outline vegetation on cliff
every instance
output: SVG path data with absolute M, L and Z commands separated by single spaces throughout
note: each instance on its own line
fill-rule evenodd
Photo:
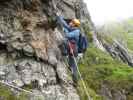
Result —
M 58 30 L 54 30 L 55 26 L 52 26 L 52 18 L 47 16 L 53 16 L 52 0 L 43 0 L 43 4 L 41 0 L 26 0 L 21 2 L 17 0 L 16 1 L 7 0 L 6 2 L 3 0 L 0 5 L 1 9 L 1 16 L 2 16 L 0 20 L 1 24 L 0 28 L 2 33 L 0 35 L 0 45 L 4 42 L 2 49 L 0 58 L 5 61 L 11 57 L 6 55 L 11 55 L 17 63 L 11 62 L 10 66 L 3 66 L 8 63 L 3 63 L 1 69 L 3 73 L 5 70 L 5 76 L 3 80 L 7 80 L 12 82 L 12 81 L 17 79 L 23 82 L 22 86 L 24 85 L 26 90 L 33 89 L 32 84 L 32 76 L 39 82 L 44 82 L 43 84 L 48 88 L 41 89 L 46 93 L 46 100 L 56 100 L 54 99 L 61 100 L 78 100 L 78 96 L 71 83 L 67 88 L 66 84 L 72 81 L 67 74 L 67 68 L 64 67 L 64 62 L 60 61 L 61 57 L 58 46 L 58 41 L 55 39 L 58 37 L 60 41 L 60 34 L 62 37 L 62 33 Z M 90 45 L 83 59 L 79 63 L 79 68 L 83 78 L 87 86 L 88 91 L 91 96 L 94 100 L 108 100 L 105 98 L 111 98 L 111 100 L 120 100 L 116 97 L 124 98 L 126 96 L 126 100 L 132 100 L 133 96 L 133 69 L 126 64 L 119 60 L 113 58 L 106 52 L 101 51 L 95 47 L 92 43 L 93 40 L 92 35 L 94 33 L 89 30 L 94 31 L 92 25 L 91 21 L 88 14 L 87 15 L 84 8 L 82 12 L 77 13 L 77 14 L 81 13 L 83 22 L 87 23 L 86 22 L 84 17 L 86 17 L 88 24 L 84 26 L 83 24 L 84 32 L 89 34 L 87 34 L 90 41 Z M 132 46 L 133 41 L 131 37 L 133 30 L 133 21 L 130 19 L 123 24 L 119 24 L 109 25 L 109 30 L 103 32 L 108 34 L 98 35 L 108 43 L 112 44 L 114 39 L 118 39 L 124 41 L 124 43 L 127 43 L 127 47 L 131 50 L 133 50 L 133 44 Z M 20 93 L 17 97 L 14 91 L 12 92 L 13 89 L 2 85 L 0 87 L 0 100 L 28 100 L 27 95 Z M 76 12 L 73 9 L 75 4 L 70 2 L 70 3 L 65 2 L 65 0 L 60 0 L 63 2 L 56 2 L 61 10 L 64 16 L 67 15 L 67 18 L 74 16 Z M 77 88 L 78 92 L 80 96 L 81 100 L 87 100 L 87 97 L 84 92 L 83 87 L 80 80 L 79 80 Z M 80 8 L 83 8 L 84 5 L 79 2 Z M 22 7 L 20 10 L 15 8 L 19 8 L 19 6 Z M 47 94 L 50 90 L 51 94 L 49 95 Z M 6 73 L 9 77 L 10 76 L 8 80 L 6 75 Z M 21 78 L 17 76 L 20 74 Z M 103 29 L 107 27 L 102 27 Z M 19 56 L 19 61 L 17 60 Z M 65 99 L 68 97 L 70 99 Z M 121 33 L 123 34 L 116 34 Z M 14 75 L 10 74 L 13 73 Z
M 88 88 L 88 91 L 93 98 L 95 100 L 107 100 L 107 98 L 110 98 L 112 100 L 118 100 L 118 98 L 122 98 L 122 100 L 132 100 L 133 96 L 133 89 L 132 91 L 133 83 L 133 71 L 132 67 L 129 67 L 128 65 L 117 59 L 113 59 L 107 52 L 100 51 L 99 49 L 95 48 L 93 44 L 91 43 L 83 59 L 80 63 L 80 70 L 84 79 L 85 82 Z M 107 43 L 112 44 L 114 39 L 122 39 L 130 50 L 133 50 L 132 45 L 133 39 L 131 39 L 131 36 L 133 36 L 131 32 L 133 32 L 132 28 L 128 29 L 130 25 L 131 28 L 131 20 L 130 18 L 130 23 L 122 24 L 119 25 L 118 22 L 116 25 L 116 23 L 112 26 L 108 27 L 109 30 L 107 31 L 104 30 L 104 33 L 101 35 L 104 37 L 102 37 Z M 83 87 L 80 81 L 79 80 L 79 85 L 78 90 L 81 97 L 81 100 L 87 100 L 87 98 L 83 89 Z M 102 30 L 107 28 L 103 27 L 102 26 Z M 114 95 L 114 94 L 118 94 L 119 95 Z M 119 36 L 120 34 L 120 38 Z

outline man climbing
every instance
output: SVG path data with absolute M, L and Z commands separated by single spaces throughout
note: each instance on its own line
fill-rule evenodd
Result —
M 68 55 L 68 63 L 71 69 L 73 76 L 74 83 L 75 82 L 77 83 L 78 76 L 77 71 L 77 67 L 76 65 L 73 57 L 77 57 L 78 55 L 78 45 L 80 33 L 80 31 L 78 27 L 80 26 L 80 21 L 77 19 L 72 19 L 69 23 L 69 24 L 66 22 L 62 16 L 57 16 L 58 23 L 62 25 L 63 26 L 66 40 L 64 44 L 65 44 L 65 55 L 69 54 Z

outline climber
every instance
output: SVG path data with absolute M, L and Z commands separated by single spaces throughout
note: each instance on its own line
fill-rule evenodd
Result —
M 73 74 L 73 78 L 74 82 L 78 83 L 77 82 L 78 77 L 77 72 L 77 67 L 73 58 L 73 54 L 75 58 L 76 57 L 78 56 L 78 44 L 80 33 L 80 31 L 78 27 L 80 26 L 80 21 L 77 19 L 72 19 L 69 23 L 69 24 L 66 22 L 62 16 L 57 16 L 57 19 L 58 23 L 62 25 L 63 26 L 66 40 L 65 39 L 64 45 L 63 45 L 65 49 L 62 51 L 64 51 L 63 54 L 67 56 L 68 54 L 68 62 L 70 67 Z M 73 50 L 73 51 L 71 50 L 72 48 Z M 80 55 L 81 57 L 81 54 Z

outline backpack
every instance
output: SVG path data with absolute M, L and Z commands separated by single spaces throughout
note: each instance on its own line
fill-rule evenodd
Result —
M 80 33 L 78 45 L 78 53 L 83 53 L 87 50 L 88 46 L 88 42 L 87 38 L 84 34 Z

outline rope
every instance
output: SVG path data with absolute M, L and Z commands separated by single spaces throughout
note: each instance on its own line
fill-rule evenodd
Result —
M 68 62 L 68 58 L 66 56 L 65 61 L 65 66 L 70 74 L 72 75 L 72 72 L 69 66 Z
M 31 95 L 34 95 L 39 96 L 41 95 L 36 95 L 36 94 L 32 92 L 21 88 L 10 84 L 6 82 L 2 81 L 0 81 L 0 83 L 10 87 L 16 89 L 20 91 L 22 91 Z
M 84 88 L 86 94 L 88 98 L 88 100 L 91 100 L 91 98 L 87 90 L 87 86 L 86 86 L 81 74 L 78 67 L 76 59 L 73 54 L 73 58 L 76 65 L 77 69 L 79 75 Z
M 78 73 L 80 77 L 81 81 L 83 85 L 83 87 L 88 98 L 88 100 L 92 100 L 87 90 L 87 86 L 86 86 L 81 74 L 78 67 L 77 61 L 74 55 L 73 48 L 72 50 L 71 45 L 69 45 L 71 50 L 70 50 L 72 54 L 72 56 L 76 65 Z

